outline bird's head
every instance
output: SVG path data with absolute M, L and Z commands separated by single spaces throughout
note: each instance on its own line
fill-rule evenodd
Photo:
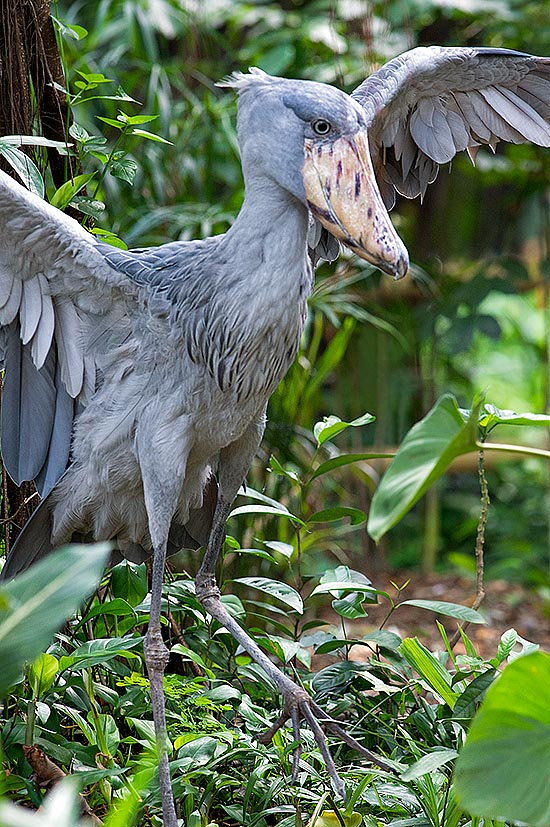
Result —
M 379 192 L 370 157 L 365 113 L 359 104 L 347 95 L 333 87 L 316 82 L 273 77 L 253 68 L 248 74 L 236 73 L 221 84 L 237 88 L 239 96 L 238 135 L 245 173 L 249 177 L 271 179 L 301 201 L 331 234 L 361 257 L 397 278 L 403 277 L 408 270 L 408 253 L 393 226 Z

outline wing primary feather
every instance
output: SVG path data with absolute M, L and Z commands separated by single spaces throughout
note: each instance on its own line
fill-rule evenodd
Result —
M 25 346 L 34 335 L 37 329 L 40 319 L 42 311 L 42 298 L 39 279 L 36 277 L 24 280 L 20 311 L 21 340 Z

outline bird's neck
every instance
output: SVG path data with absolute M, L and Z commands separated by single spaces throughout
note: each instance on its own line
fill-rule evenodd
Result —
M 244 201 L 240 212 L 231 228 L 225 235 L 224 244 L 231 261 L 238 264 L 242 274 L 252 280 L 258 289 L 263 286 L 270 294 L 275 290 L 280 294 L 303 292 L 305 287 L 298 282 L 311 282 L 311 273 L 307 253 L 308 212 L 306 207 L 286 191 L 267 178 L 247 183 Z

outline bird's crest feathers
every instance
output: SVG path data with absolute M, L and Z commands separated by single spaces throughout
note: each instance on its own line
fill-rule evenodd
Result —
M 248 72 L 234 72 L 224 78 L 220 81 L 216 83 L 216 86 L 224 88 L 231 88 L 236 89 L 239 93 L 252 85 L 263 84 L 268 84 L 276 80 L 272 76 L 268 74 L 261 69 L 256 67 L 250 67 Z

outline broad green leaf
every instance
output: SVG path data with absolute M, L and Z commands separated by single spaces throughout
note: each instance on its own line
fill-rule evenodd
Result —
M 469 731 L 455 768 L 455 787 L 459 805 L 470 814 L 501 821 L 520 821 L 536 827 L 547 827 L 550 821 L 550 655 L 537 652 L 520 658 L 507 666 L 500 677 L 491 685 Z
M 405 638 L 397 650 L 428 685 L 436 695 L 453 709 L 459 694 L 451 689 L 451 675 L 427 649 L 415 638 Z
M 489 669 L 483 672 L 468 684 L 466 688 L 457 700 L 453 710 L 453 715 L 455 719 L 467 720 L 473 717 L 488 688 L 493 682 L 498 674 L 495 669 Z
M 365 593 L 352 592 L 332 601 L 332 607 L 337 614 L 348 619 L 356 619 L 360 617 L 366 617 L 369 613 L 362 607 L 365 600 Z
M 240 578 L 236 578 L 234 582 L 242 583 L 251 588 L 257 589 L 279 600 L 294 610 L 301 614 L 303 613 L 303 602 L 301 597 L 297 591 L 289 585 L 282 582 L 262 577 L 244 577 Z
M 111 583 L 113 595 L 117 598 L 122 599 L 134 607 L 139 605 L 144 599 L 148 592 L 147 573 L 145 564 L 135 564 L 128 561 L 124 561 L 111 569 Z
M 33 663 L 29 671 L 28 676 L 33 693 L 33 698 L 40 698 L 52 685 L 59 670 L 59 660 L 54 656 L 43 652 Z
M 314 427 L 313 432 L 319 446 L 343 431 L 350 427 L 356 427 L 372 423 L 376 418 L 369 413 L 365 413 L 364 415 L 350 422 L 345 422 L 334 416 L 325 417 L 323 421 L 317 422 Z
M 372 501 L 368 523 L 368 532 L 377 541 L 408 512 L 426 491 L 445 471 L 455 457 L 477 450 L 476 441 L 478 434 L 478 416 L 481 400 L 473 408 L 466 422 L 455 398 L 449 394 L 442 396 L 428 414 L 408 432 L 376 491 Z
M 334 469 L 358 462 L 383 458 L 388 459 L 393 458 L 394 454 L 386 453 L 361 453 L 357 454 L 344 454 L 330 459 L 320 464 L 311 475 L 311 480 L 331 471 Z
M 496 658 L 491 659 L 491 662 L 495 667 L 500 665 L 510 654 L 518 641 L 518 632 L 514 629 L 510 629 L 502 634 L 497 650 Z
M 94 178 L 95 173 L 74 176 L 74 178 L 68 181 L 58 188 L 50 200 L 50 203 L 61 210 L 65 209 L 69 204 L 74 196 L 84 188 L 88 182 Z
M 79 41 L 88 35 L 88 30 L 79 25 L 69 24 L 60 20 L 53 15 L 51 15 L 52 20 L 62 37 L 69 37 Z
M 366 514 L 361 510 L 356 508 L 341 506 L 334 506 L 316 512 L 307 519 L 307 524 L 323 522 L 334 522 L 349 516 L 352 525 L 358 525 L 362 523 L 366 520 Z
M 493 405 L 489 404 L 485 404 L 482 411 L 479 415 L 479 425 L 486 430 L 490 430 L 498 424 L 510 424 L 528 426 L 537 426 L 550 427 L 550 416 L 542 414 L 526 413 L 517 413 L 511 410 L 500 409 Z
M 110 615 L 123 617 L 136 614 L 131 605 L 126 601 L 121 598 L 115 598 L 114 600 L 108 601 L 105 603 L 97 603 L 83 619 L 82 618 L 81 624 L 99 615 Z
M 372 602 L 376 602 L 376 595 L 380 594 L 386 596 L 385 592 L 375 589 L 371 585 L 356 581 L 344 582 L 335 580 L 330 582 L 320 584 L 312 591 L 310 597 L 318 594 L 329 593 L 341 596 L 347 592 L 360 592 L 364 594 L 363 600 L 365 600 L 367 595 L 373 598 Z
M 0 139 L 0 144 L 6 144 L 14 146 L 31 145 L 59 149 L 62 155 L 71 144 L 68 144 L 64 141 L 57 141 L 45 138 L 41 136 L 37 136 L 19 134 L 15 135 L 3 136 Z
M 265 545 L 269 548 L 276 552 L 281 554 L 288 559 L 291 558 L 295 550 L 293 545 L 289 543 L 285 543 L 281 541 L 265 541 Z
M 138 166 L 136 162 L 130 159 L 124 159 L 112 163 L 109 169 L 110 174 L 114 177 L 124 180 L 133 185 L 138 168 Z
M 25 186 L 32 192 L 42 198 L 44 197 L 45 189 L 43 178 L 38 168 L 30 158 L 26 154 L 16 147 L 10 145 L 2 139 L 0 139 L 0 154 L 11 166 L 15 171 Z
M 374 630 L 363 636 L 362 641 L 368 644 L 391 649 L 397 649 L 402 642 L 401 638 L 398 634 L 382 629 Z
M 480 613 L 467 606 L 443 601 L 433 600 L 411 599 L 400 602 L 398 606 L 409 605 L 426 609 L 442 615 L 454 618 L 468 623 L 481 624 L 487 623 Z
M 18 680 L 25 662 L 34 660 L 51 642 L 56 632 L 69 617 L 75 613 L 81 602 L 97 587 L 110 553 L 110 546 L 107 542 L 94 545 L 74 545 L 62 548 L 11 581 L 0 586 L 0 695 L 4 694 Z
M 446 748 L 437 749 L 425 755 L 410 766 L 401 774 L 401 778 L 406 781 L 412 780 L 433 772 L 440 767 L 455 759 L 458 755 L 457 750 Z
M 270 506 L 258 505 L 243 505 L 232 510 L 229 517 L 233 517 L 243 514 L 255 514 L 272 515 L 288 519 L 300 525 L 305 525 L 305 523 L 300 519 L 281 507 L 278 508 Z
M 77 664 L 82 667 L 103 664 L 116 657 L 139 658 L 136 653 L 129 651 L 142 643 L 143 638 L 129 635 L 124 637 L 106 638 L 100 638 L 86 642 L 76 649 L 71 655 L 65 656 L 60 659 L 60 669 L 74 668 Z

